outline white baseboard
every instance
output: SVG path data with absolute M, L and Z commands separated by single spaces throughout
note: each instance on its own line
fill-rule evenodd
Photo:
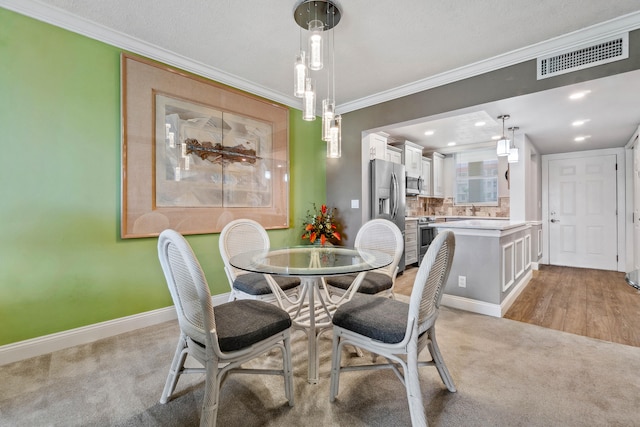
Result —
M 65 331 L 6 345 L 0 347 L 0 365 L 11 363 L 64 349 L 70 347 L 93 342 L 98 340 L 176 319 L 176 312 L 174 306 L 150 311 Z M 227 302 L 229 297 L 229 293 L 212 296 L 214 306 Z
M 108 321 L 6 345 L 0 347 L 0 365 L 6 364 L 38 356 L 78 345 L 90 343 L 98 340 L 176 319 L 175 307 L 168 307 Z M 500 305 L 462 297 L 444 294 L 442 300 L 442 304 L 451 307 L 494 317 L 502 317 L 531 279 L 533 273 L 529 270 L 518 282 L 513 290 Z M 227 302 L 229 297 L 229 293 L 212 296 L 214 306 Z
M 501 312 L 500 305 L 486 302 L 469 298 L 446 294 L 444 294 L 442 298 L 441 303 L 446 306 L 471 312 L 496 317 L 501 317 Z
M 446 306 L 454 308 L 494 317 L 502 317 L 520 294 L 532 278 L 532 273 L 530 269 L 519 280 L 513 289 L 501 304 L 496 304 L 454 295 L 444 294 L 442 298 L 442 304 Z

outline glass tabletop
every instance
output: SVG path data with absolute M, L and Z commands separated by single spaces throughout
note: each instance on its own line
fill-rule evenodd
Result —
M 293 276 L 324 276 L 354 273 L 372 270 L 389 265 L 392 261 L 392 256 L 380 251 L 330 246 L 296 246 L 285 248 L 274 248 L 266 250 L 251 251 L 233 256 L 229 261 L 232 266 L 244 270 L 260 273 Z

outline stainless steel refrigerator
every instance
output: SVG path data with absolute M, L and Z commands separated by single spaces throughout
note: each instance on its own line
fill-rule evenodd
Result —
M 401 231 L 404 238 L 405 228 L 405 167 L 404 165 L 378 159 L 372 159 L 370 163 L 371 212 L 371 218 L 381 218 L 389 220 L 395 223 Z M 399 264 L 399 272 L 403 272 L 405 268 L 405 257 L 404 252 Z

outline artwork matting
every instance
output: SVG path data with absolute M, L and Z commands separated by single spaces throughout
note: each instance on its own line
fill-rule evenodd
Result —
M 287 228 L 289 224 L 288 199 L 288 109 L 260 98 L 143 58 L 123 53 L 121 57 L 122 79 L 122 191 L 121 238 L 156 237 L 163 229 L 172 228 L 183 234 L 201 234 L 218 232 L 230 221 L 237 218 L 255 219 L 267 229 Z

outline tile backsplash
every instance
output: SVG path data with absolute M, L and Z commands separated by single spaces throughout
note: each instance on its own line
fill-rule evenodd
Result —
M 491 217 L 509 217 L 510 213 L 510 201 L 509 197 L 501 197 L 498 201 L 498 206 L 475 206 L 471 205 L 459 206 L 454 206 L 454 198 L 434 198 L 412 197 L 406 197 L 406 216 L 468 216 Z

